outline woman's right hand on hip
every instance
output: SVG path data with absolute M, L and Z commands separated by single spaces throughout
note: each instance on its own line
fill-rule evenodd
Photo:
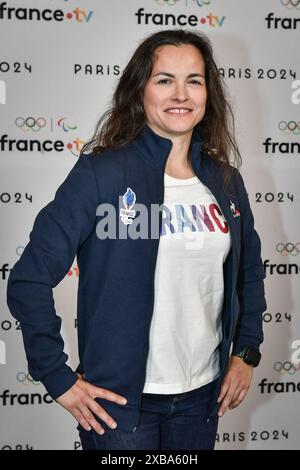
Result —
M 56 401 L 71 413 L 82 427 L 89 432 L 93 428 L 97 433 L 102 434 L 105 432 L 103 428 L 95 418 L 93 414 L 94 413 L 110 427 L 114 429 L 117 425 L 111 416 L 96 402 L 95 398 L 99 397 L 123 405 L 127 403 L 126 398 L 111 391 L 100 387 L 95 386 L 84 380 L 80 374 L 78 374 L 79 378 L 75 384 L 66 392 L 57 398 Z

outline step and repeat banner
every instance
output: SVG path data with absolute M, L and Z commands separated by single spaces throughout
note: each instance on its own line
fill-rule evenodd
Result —
M 6 304 L 6 287 L 10 270 L 23 252 L 38 211 L 49 202 L 77 160 L 81 147 L 93 134 L 97 120 L 106 109 L 121 73 L 138 43 L 145 37 L 162 29 L 182 28 L 206 33 L 212 41 L 219 70 L 224 77 L 235 113 L 237 138 L 243 160 L 242 171 L 255 219 L 255 225 L 262 242 L 262 256 L 266 273 L 265 284 L 268 308 L 264 315 L 265 340 L 261 349 L 263 362 L 254 372 L 252 386 L 243 403 L 220 419 L 216 449 L 299 449 L 300 395 L 300 299 L 299 292 L 300 244 L 299 223 L 300 164 L 299 160 L 300 106 L 299 36 L 300 28 L 300 0 L 10 0 L 0 3 L 0 153 L 1 175 L 0 198 L 1 221 L 0 284 L 1 303 L 0 318 L 0 449 L 81 449 L 74 418 L 51 398 L 41 384 L 33 380 L 28 373 L 20 327 L 11 315 Z M 74 369 L 78 364 L 76 331 L 76 304 L 78 269 L 75 259 L 66 277 L 54 290 L 56 312 L 63 318 L 62 333 L 70 364 Z

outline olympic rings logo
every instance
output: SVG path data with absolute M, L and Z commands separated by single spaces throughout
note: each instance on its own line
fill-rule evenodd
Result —
M 42 383 L 39 381 L 34 381 L 32 377 L 31 377 L 29 373 L 19 372 L 16 377 L 17 381 L 22 384 L 27 386 L 28 385 L 39 385 Z
M 300 362 L 296 363 L 291 363 L 290 361 L 289 361 L 282 362 L 278 362 L 274 363 L 274 369 L 275 371 L 280 373 L 283 374 L 287 373 L 291 375 L 295 374 L 296 372 L 300 370 Z
M 15 122 L 16 126 L 20 128 L 24 131 L 30 131 L 37 132 L 41 130 L 42 128 L 46 126 L 46 122 L 45 118 L 40 117 L 36 119 L 32 117 L 28 117 L 25 119 L 22 117 L 16 117 Z
M 281 4 L 289 9 L 296 8 L 298 10 L 300 10 L 300 0 L 281 0 Z
M 285 244 L 281 242 L 279 242 L 276 246 L 276 251 L 284 256 L 290 255 L 297 256 L 300 250 L 300 242 L 298 242 L 295 244 L 289 242 Z
M 298 135 L 300 132 L 300 121 L 296 122 L 297 121 L 290 121 L 288 122 L 284 121 L 280 121 L 278 125 L 279 129 L 287 134 L 291 134 L 292 133 L 296 135 Z

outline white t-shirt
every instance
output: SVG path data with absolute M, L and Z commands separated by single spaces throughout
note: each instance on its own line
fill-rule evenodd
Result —
M 186 179 L 177 179 L 164 173 L 164 209 L 162 213 L 162 225 L 155 274 L 155 289 L 154 308 L 149 335 L 149 352 L 147 361 L 146 378 L 143 393 L 171 394 L 186 392 L 207 384 L 219 376 L 219 355 L 218 346 L 222 339 L 221 315 L 224 291 L 223 278 L 223 264 L 231 247 L 231 240 L 229 228 L 215 198 L 208 188 L 196 176 Z

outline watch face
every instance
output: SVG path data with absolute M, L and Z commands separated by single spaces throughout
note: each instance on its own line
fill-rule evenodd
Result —
M 251 365 L 256 366 L 258 365 L 260 361 L 261 355 L 259 352 L 249 349 L 247 349 L 246 353 L 244 358 L 245 362 Z

